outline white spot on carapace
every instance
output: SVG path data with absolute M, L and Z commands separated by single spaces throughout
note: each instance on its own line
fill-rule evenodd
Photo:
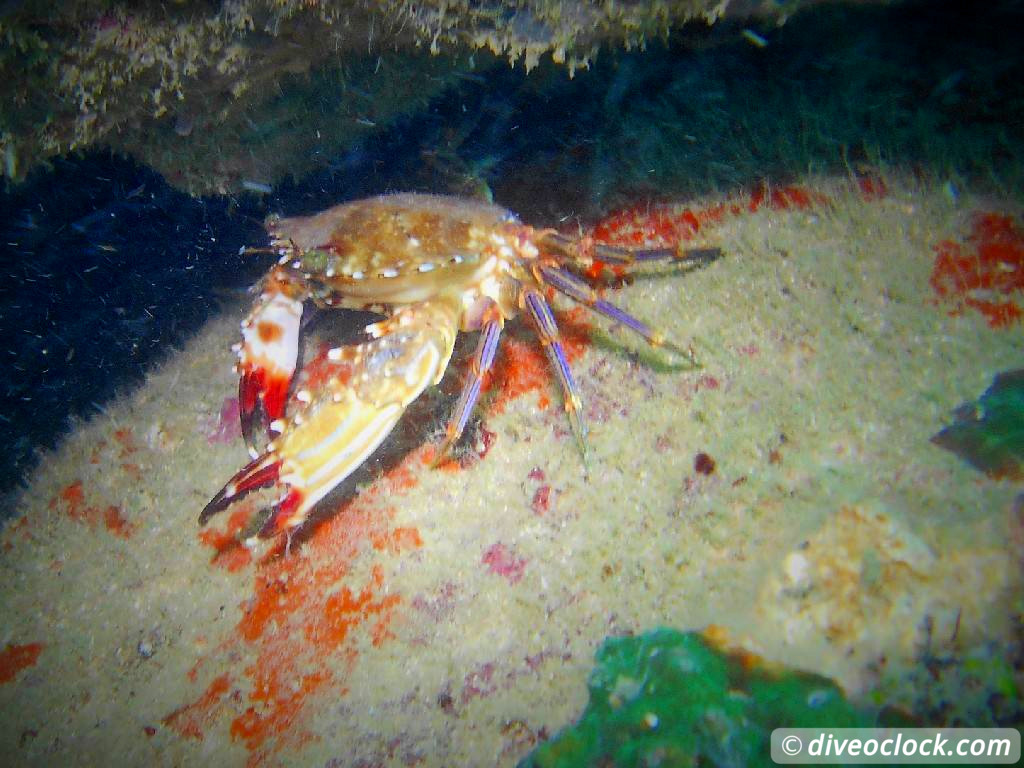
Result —
M 297 391 L 295 396 L 297 400 L 303 403 L 307 403 L 311 402 L 311 393 L 307 390 L 301 389 Z
M 457 254 L 452 257 L 450 261 L 455 264 L 461 264 L 464 260 L 463 256 Z
M 363 271 L 356 270 L 351 273 L 351 278 L 357 280 L 363 279 L 364 275 Z
M 283 419 L 276 419 L 272 421 L 268 426 L 270 430 L 278 434 L 282 434 L 286 426 Z
M 340 347 L 328 349 L 327 358 L 332 361 L 339 361 L 342 359 L 343 353 L 344 348 Z
M 399 273 L 396 269 L 392 268 L 387 268 L 380 271 L 380 276 L 384 278 L 392 278 L 397 277 Z
M 332 268 L 328 268 L 325 272 L 325 276 L 328 278 L 333 278 L 336 274 L 334 269 Z
M 420 241 L 415 237 L 409 237 L 408 241 L 408 245 L 413 248 L 416 248 L 420 246 Z
M 418 267 L 418 272 L 424 273 L 432 271 L 436 266 L 431 262 L 423 262 Z

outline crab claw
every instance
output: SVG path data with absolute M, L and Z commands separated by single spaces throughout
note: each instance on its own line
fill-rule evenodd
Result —
M 309 404 L 290 418 L 273 421 L 270 429 L 281 433 L 270 442 L 265 451 L 237 473 L 207 504 L 198 519 L 201 525 L 252 490 L 275 484 L 283 487 L 283 495 L 269 508 L 258 534 L 264 538 L 292 530 L 303 523 L 310 510 L 368 458 L 391 431 L 410 403 L 428 386 L 437 384 L 448 365 L 457 331 L 456 311 L 446 303 L 435 304 L 423 303 L 365 329 L 371 340 L 359 345 L 332 349 L 329 358 L 351 364 L 353 373 L 350 381 L 332 380 L 316 393 L 299 393 Z
M 199 524 L 204 525 L 209 519 L 235 502 L 252 490 L 268 486 L 277 482 L 280 474 L 281 461 L 271 454 L 266 454 L 253 460 L 235 474 L 228 482 L 206 505 L 199 516 Z
M 265 431 L 269 424 L 283 416 L 288 392 L 297 361 L 299 329 L 303 306 L 301 301 L 279 292 L 268 289 L 258 304 L 242 324 L 242 341 L 238 346 L 239 399 L 241 430 L 251 456 L 256 459 L 259 455 L 257 434 Z

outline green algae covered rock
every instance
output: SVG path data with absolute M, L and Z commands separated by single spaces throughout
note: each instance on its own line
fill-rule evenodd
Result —
M 991 385 L 975 404 L 969 403 L 957 409 L 954 422 L 932 437 L 932 442 L 955 453 L 971 465 L 994 479 L 1024 480 L 1024 368 L 996 374 Z
M 836 684 L 824 677 L 767 664 L 749 652 L 721 650 L 711 633 L 683 633 L 670 629 L 658 629 L 637 637 L 606 639 L 596 654 L 596 666 L 589 677 L 589 702 L 579 721 L 539 747 L 519 765 L 523 768 L 544 768 L 576 766 L 770 766 L 770 734 L 776 727 L 866 727 L 874 724 L 874 718 L 851 707 Z

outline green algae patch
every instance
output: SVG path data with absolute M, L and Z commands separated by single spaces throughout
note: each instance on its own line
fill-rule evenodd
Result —
M 874 724 L 874 718 L 851 707 L 836 684 L 824 677 L 769 664 L 750 653 L 720 648 L 710 632 L 704 634 L 661 628 L 636 637 L 606 639 L 596 654 L 596 665 L 588 680 L 589 702 L 579 721 L 539 747 L 519 765 L 523 768 L 544 768 L 578 766 L 770 765 L 770 735 L 776 727 L 864 727 Z
M 992 384 L 976 403 L 967 403 L 954 412 L 955 422 L 930 438 L 932 442 L 955 453 L 972 466 L 995 479 L 1006 478 L 1016 480 L 1024 479 L 1024 368 L 996 374 Z

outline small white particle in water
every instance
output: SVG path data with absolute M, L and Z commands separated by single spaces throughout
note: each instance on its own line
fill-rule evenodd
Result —
M 644 721 L 648 728 L 653 729 L 657 727 L 659 723 L 659 717 L 654 713 L 647 713 L 644 718 Z

